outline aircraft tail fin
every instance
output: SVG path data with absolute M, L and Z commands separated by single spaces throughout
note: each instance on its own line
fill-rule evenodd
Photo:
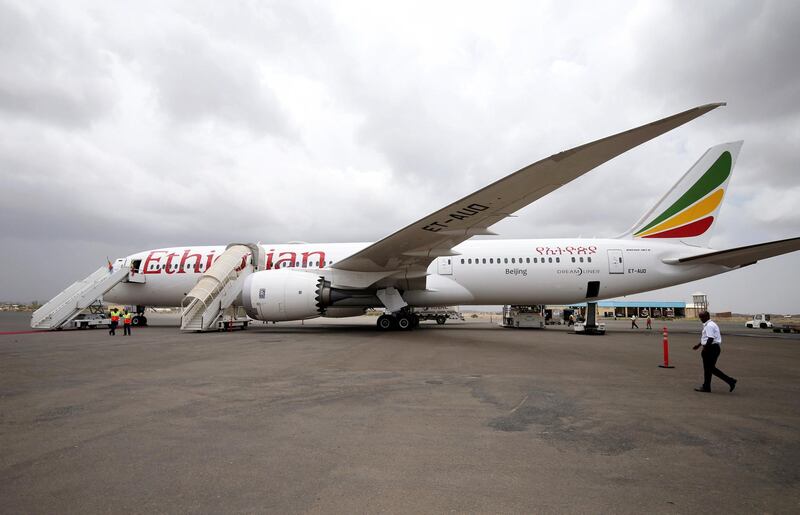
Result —
M 724 197 L 733 167 L 743 142 L 739 141 L 714 146 L 706 151 L 703 155 L 662 198 L 659 202 L 642 217 L 623 237 L 649 239 L 668 239 L 695 246 L 707 246 Z

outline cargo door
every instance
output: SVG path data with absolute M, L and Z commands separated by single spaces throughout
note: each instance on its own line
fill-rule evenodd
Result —
M 610 274 L 624 274 L 623 254 L 622 249 L 608 249 L 609 271 Z
M 438 275 L 452 275 L 452 258 L 447 256 L 438 258 Z

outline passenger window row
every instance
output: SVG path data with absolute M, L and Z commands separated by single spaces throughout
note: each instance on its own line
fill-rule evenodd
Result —
M 146 270 L 152 271 L 159 270 L 166 270 L 168 267 L 164 264 L 150 264 Z M 185 270 L 194 269 L 195 265 L 190 263 L 185 263 Z M 180 269 L 180 264 L 173 264 L 168 268 L 171 270 L 176 270 Z M 196 267 L 201 271 L 205 269 L 205 266 L 202 264 L 200 264 Z
M 297 262 L 293 263 L 289 262 L 284 262 L 279 265 L 273 266 L 272 269 L 292 267 L 297 268 L 301 268 L 303 263 Z M 166 264 L 150 264 L 147 269 L 150 271 L 162 270 L 166 270 L 167 268 Z M 320 265 L 325 266 L 326 262 L 314 261 L 308 263 L 306 266 L 316 268 L 320 266 Z M 190 263 L 185 263 L 185 269 L 187 270 L 194 269 L 195 265 Z M 176 263 L 169 267 L 170 270 L 178 270 L 181 266 Z M 205 264 L 201 264 L 197 267 L 200 272 L 205 270 Z M 327 261 L 327 266 L 330 266 L 335 262 L 331 260 Z
M 554 263 L 560 263 L 560 257 L 543 257 L 539 258 L 535 257 L 533 258 L 495 258 L 466 258 L 461 258 L 461 264 L 507 264 Z M 583 263 L 585 258 L 585 262 L 592 263 L 592 257 L 579 257 L 577 262 L 575 256 L 570 259 L 574 263 L 579 262 Z
M 272 265 L 271 269 L 285 268 L 289 267 L 296 268 L 302 268 L 302 262 L 283 262 L 283 263 Z M 308 268 L 318 268 L 321 266 L 330 266 L 335 262 L 332 260 L 326 261 L 328 262 L 322 261 L 323 262 L 318 261 L 308 262 L 307 265 Z

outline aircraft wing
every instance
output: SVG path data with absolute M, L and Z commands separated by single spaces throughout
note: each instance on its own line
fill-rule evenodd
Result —
M 747 266 L 761 260 L 800 250 L 800 237 L 781 240 L 720 251 L 715 251 L 683 258 L 667 259 L 665 263 L 678 265 L 699 264 L 714 264 L 733 268 Z
M 334 271 L 368 272 L 385 277 L 392 271 L 392 277 L 405 279 L 424 278 L 424 272 L 432 260 L 440 256 L 454 255 L 452 248 L 475 235 L 493 234 L 488 228 L 513 213 L 626 151 L 684 124 L 724 104 L 715 103 L 697 107 L 642 126 L 561 152 L 525 167 L 417 221 L 335 264 Z

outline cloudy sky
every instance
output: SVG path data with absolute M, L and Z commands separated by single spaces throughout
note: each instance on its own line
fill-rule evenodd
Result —
M 723 248 L 800 235 L 800 70 L 795 53 L 800 46 L 800 3 L 786 1 L 622 2 L 393 2 L 233 1 L 232 2 L 0 1 L 0 300 L 45 300 L 112 258 L 153 247 L 244 241 L 369 241 L 378 239 L 460 197 L 544 156 L 707 102 L 726 101 L 727 106 L 619 157 L 494 227 L 504 238 L 615 236 L 630 227 L 710 145 L 740 139 L 745 140 L 712 246 Z M 799 252 L 718 277 L 637 297 L 686 301 L 698 288 L 709 294 L 712 310 L 800 312 Z

